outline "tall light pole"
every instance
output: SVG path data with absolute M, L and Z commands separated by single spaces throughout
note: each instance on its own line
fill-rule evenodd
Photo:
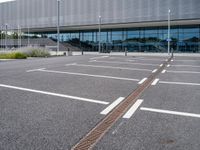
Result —
M 18 27 L 18 47 L 21 48 L 21 28 L 19 24 Z
M 59 43 L 60 37 L 60 0 L 57 0 L 57 50 L 56 54 L 58 55 L 58 53 L 60 49 L 60 41 Z
M 1 27 L 1 49 L 3 46 L 3 24 Z
M 170 16 L 171 10 L 169 8 L 168 13 L 168 56 L 170 53 L 170 39 L 171 41 L 170 36 Z
M 7 49 L 7 34 L 8 30 L 7 32 L 8 28 L 8 26 L 9 25 L 5 24 L 5 49 Z
M 99 16 L 99 53 L 101 53 L 101 16 Z
M 30 40 L 29 36 L 30 32 L 29 25 L 28 28 L 28 47 L 30 44 Z

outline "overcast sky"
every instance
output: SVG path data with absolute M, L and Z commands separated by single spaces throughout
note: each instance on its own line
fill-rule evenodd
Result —
M 12 1 L 16 1 L 14 0 L 0 0 L 0 3 Z

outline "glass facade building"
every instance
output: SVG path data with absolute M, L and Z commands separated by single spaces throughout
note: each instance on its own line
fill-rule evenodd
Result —
M 87 51 L 98 51 L 99 35 L 98 30 L 100 21 L 98 16 L 101 16 L 101 48 L 102 52 L 117 51 L 124 51 L 126 48 L 128 51 L 151 52 L 166 52 L 167 46 L 167 36 L 168 16 L 169 8 L 171 11 L 170 15 L 171 29 L 171 46 L 175 52 L 190 52 L 195 53 L 200 52 L 200 10 L 200 0 L 61 0 L 59 7 L 57 2 L 57 0 L 16 0 L 6 3 L 0 3 L 0 22 L 1 32 L 6 30 L 6 26 L 11 30 L 17 31 L 19 28 L 26 34 L 29 30 L 31 34 L 40 35 L 50 38 L 56 41 L 58 39 L 56 34 L 58 17 L 58 8 L 59 8 L 60 12 L 59 18 L 61 35 L 59 40 L 64 43 L 69 43 L 74 46 L 80 47 Z
M 132 28 L 116 29 L 112 29 L 102 30 L 101 34 L 101 48 L 102 52 L 119 51 L 124 51 L 125 47 L 129 52 L 167 52 L 167 43 L 168 31 L 167 27 L 147 27 L 145 28 Z M 190 52 L 195 53 L 200 52 L 200 25 L 193 25 L 195 26 L 189 25 L 191 26 L 173 26 L 171 29 L 171 48 L 176 52 Z M 98 30 L 92 30 L 90 31 L 85 31 L 65 32 L 61 33 L 60 42 L 67 43 L 80 47 L 87 51 L 98 51 L 99 35 Z M 54 40 L 57 40 L 57 34 L 49 33 L 44 35 Z

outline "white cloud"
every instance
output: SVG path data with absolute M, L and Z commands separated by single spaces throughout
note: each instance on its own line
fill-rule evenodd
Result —
M 17 1 L 15 0 L 0 0 L 0 3 L 8 2 L 13 1 Z

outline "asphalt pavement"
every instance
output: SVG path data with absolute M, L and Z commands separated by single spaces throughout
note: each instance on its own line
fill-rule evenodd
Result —
M 85 55 L 83 56 L 61 57 L 18 60 L 0 62 L 0 149 L 5 150 L 47 150 L 69 150 L 75 145 L 100 122 L 102 121 L 107 114 L 102 113 L 107 107 L 108 113 L 114 109 L 114 103 L 120 102 L 132 92 L 160 67 L 169 58 L 166 56 L 113 56 Z M 156 78 L 155 84 L 150 86 L 139 98 L 141 101 L 135 109 L 130 110 L 127 118 L 125 117 L 120 118 L 100 140 L 96 144 L 92 149 L 105 150 L 143 150 L 167 149 L 184 150 L 191 149 L 198 150 L 200 146 L 200 127 L 200 98 L 200 60 L 196 57 L 176 56 L 170 63 Z

